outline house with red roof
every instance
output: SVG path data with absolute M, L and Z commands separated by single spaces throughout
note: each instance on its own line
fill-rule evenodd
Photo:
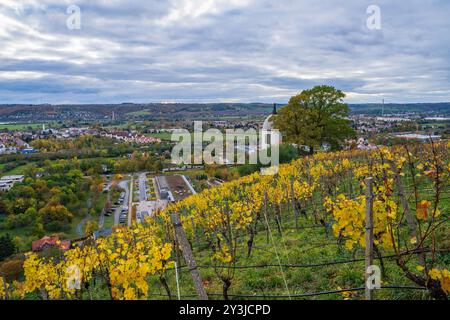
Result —
M 71 244 L 70 240 L 64 240 L 60 241 L 58 236 L 46 236 L 39 240 L 37 240 L 32 242 L 32 251 L 35 252 L 39 251 L 43 251 L 49 248 L 55 247 L 59 247 L 61 250 L 65 251 L 71 248 Z

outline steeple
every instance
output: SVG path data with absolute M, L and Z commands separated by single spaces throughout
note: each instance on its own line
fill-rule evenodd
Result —
M 275 103 L 274 102 L 272 115 L 277 115 L 277 104 Z

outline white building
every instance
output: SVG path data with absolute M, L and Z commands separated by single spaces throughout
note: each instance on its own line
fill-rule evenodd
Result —
M 270 146 L 277 145 L 281 144 L 282 140 L 282 138 L 281 133 L 273 128 L 273 120 L 274 118 L 277 114 L 276 104 L 274 104 L 274 106 L 272 114 L 267 117 L 264 122 L 262 128 L 262 135 L 260 143 L 260 148 L 262 149 L 266 149 Z
M 441 136 L 437 135 L 428 135 L 412 133 L 407 133 L 403 134 L 398 134 L 394 136 L 400 138 L 401 138 L 409 140 L 418 140 L 424 142 L 426 142 L 430 140 L 430 139 L 435 140 L 440 140 L 441 138 Z
M 376 121 L 387 122 L 410 122 L 411 120 L 412 119 L 401 117 L 378 117 L 377 116 Z
M 13 175 L 9 176 L 5 176 L 1 178 L 0 179 L 0 190 L 5 191 L 7 191 L 11 189 L 13 185 L 17 182 L 21 182 L 24 180 L 24 176 L 22 175 Z

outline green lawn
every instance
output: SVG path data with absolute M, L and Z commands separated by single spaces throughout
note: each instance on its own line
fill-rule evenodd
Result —
M 29 164 L 19 166 L 11 170 L 4 173 L 3 175 L 18 175 L 23 174 L 26 170 L 27 169 L 35 165 L 34 163 L 27 163 Z
M 0 124 L 0 130 L 4 129 L 13 130 L 27 130 L 30 128 L 33 130 L 42 129 L 43 124 L 45 124 L 46 128 L 56 128 L 61 126 L 56 123 L 52 123 L 43 122 L 39 123 L 24 123 L 4 124 Z
M 164 132 L 162 133 L 158 133 L 144 134 L 149 137 L 158 138 L 162 140 L 163 141 L 171 141 L 171 136 L 172 134 L 168 132 Z
M 141 111 L 130 112 L 125 115 L 132 116 L 143 116 L 150 115 L 153 113 L 149 110 L 139 110 Z
M 27 251 L 31 250 L 31 245 L 32 241 L 36 240 L 36 237 L 32 235 L 32 229 L 29 227 L 25 227 L 21 228 L 17 228 L 9 230 L 10 229 L 0 229 L 0 236 L 2 236 L 8 234 L 14 239 L 19 240 L 15 242 L 19 245 L 19 251 Z
M 82 221 L 84 217 L 76 216 L 76 218 L 75 216 L 70 224 L 70 230 L 64 233 L 64 237 L 67 239 L 75 239 L 80 237 L 80 236 L 77 232 L 77 225 Z
M 0 124 L 0 130 L 4 129 L 13 130 L 26 130 L 30 128 L 34 130 L 42 128 L 42 124 Z
M 103 228 L 106 229 L 111 228 L 114 224 L 114 214 L 111 214 L 111 216 L 105 216 L 105 218 Z

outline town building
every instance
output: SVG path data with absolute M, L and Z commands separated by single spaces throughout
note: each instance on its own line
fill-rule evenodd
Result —
M 435 140 L 440 140 L 441 138 L 441 136 L 437 135 L 429 135 L 413 133 L 405 133 L 403 134 L 399 134 L 395 135 L 395 137 L 404 139 L 409 140 L 418 140 L 422 142 L 426 142 L 430 141 L 430 139 L 434 141 Z
M 18 182 L 22 182 L 24 180 L 24 176 L 22 175 L 11 175 L 9 176 L 4 176 L 0 178 L 0 190 L 3 191 L 8 191 L 12 188 L 14 184 Z
M 70 249 L 71 245 L 71 244 L 70 240 L 64 240 L 60 241 L 58 236 L 46 236 L 39 240 L 37 240 L 32 242 L 32 251 L 34 252 L 43 251 L 50 248 L 55 247 L 57 247 L 64 251 Z
M 277 145 L 281 144 L 282 140 L 282 138 L 281 133 L 273 128 L 273 121 L 277 114 L 277 106 L 278 105 L 274 104 L 272 114 L 267 117 L 263 123 L 262 128 L 262 130 L 260 146 L 261 149 L 267 149 L 271 146 Z

